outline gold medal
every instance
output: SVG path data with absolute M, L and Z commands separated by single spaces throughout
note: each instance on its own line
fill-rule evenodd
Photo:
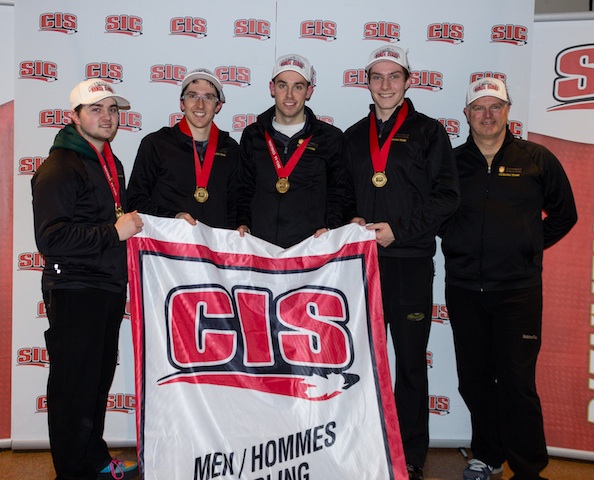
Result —
M 209 194 L 206 188 L 202 187 L 197 187 L 194 194 L 194 197 L 197 202 L 202 203 L 206 202 L 209 196 Z
M 288 179 L 283 177 L 284 178 L 279 178 L 276 183 L 276 189 L 279 193 L 283 194 L 287 192 L 289 190 L 290 186 Z
M 115 208 L 115 212 L 116 218 L 118 218 L 124 215 L 124 211 L 122 207 L 120 206 L 116 206 Z
M 387 182 L 387 177 L 385 173 L 386 172 L 375 172 L 373 176 L 372 177 L 372 182 L 375 187 L 380 188 L 384 186 Z

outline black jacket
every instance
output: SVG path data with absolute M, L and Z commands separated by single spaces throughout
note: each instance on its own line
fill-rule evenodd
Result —
M 114 199 L 97 156 L 85 139 L 79 135 L 73 125 L 68 125 L 57 134 L 49 156 L 39 168 L 32 179 L 34 224 L 37 247 L 44 257 L 45 263 L 42 279 L 43 290 L 85 288 L 97 288 L 119 292 L 127 286 L 126 243 L 120 241 L 114 225 L 116 221 Z M 116 159 L 122 206 L 126 209 L 124 172 L 121 163 Z
M 355 196 L 352 215 L 364 218 L 367 223 L 388 222 L 396 239 L 388 248 L 379 246 L 379 255 L 398 257 L 425 257 L 434 255 L 436 248 L 435 237 L 440 226 L 455 210 L 459 202 L 459 190 L 454 157 L 447 133 L 439 122 L 415 111 L 411 101 L 406 99 L 409 109 L 406 119 L 392 140 L 386 167 L 387 184 L 377 189 L 371 181 L 374 171 L 371 159 L 369 135 L 370 114 L 345 131 L 346 144 L 345 149 L 348 177 Z M 378 130 L 380 149 L 395 122 L 399 109 Z
M 192 138 L 180 131 L 179 124 L 172 127 L 165 127 L 146 136 L 141 142 L 130 178 L 127 195 L 130 209 L 157 216 L 174 218 L 179 212 L 186 212 L 199 221 L 212 227 L 223 228 L 235 228 L 236 213 L 237 179 L 239 160 L 239 148 L 237 142 L 229 136 L 228 132 L 219 130 L 217 148 L 207 188 L 209 196 L 205 203 L 199 203 L 194 198 L 196 183 Z
M 289 139 L 272 129 L 272 120 L 275 109 L 271 108 L 259 116 L 256 122 L 250 125 L 244 130 L 240 144 L 241 157 L 240 186 L 238 205 L 238 225 L 247 225 L 253 235 L 285 248 L 296 244 L 315 233 L 320 228 L 335 228 L 345 223 L 345 176 L 342 160 L 343 135 L 339 129 L 317 119 L 310 108 L 305 107 L 306 123 L 303 131 Z M 313 135 L 299 162 L 289 177 L 290 190 L 283 194 L 276 192 L 275 185 L 278 177 L 265 141 L 265 129 L 273 139 L 284 165 L 303 139 Z
M 442 232 L 442 247 L 446 260 L 446 279 L 448 284 L 473 290 L 502 290 L 533 287 L 541 284 L 543 250 L 557 242 L 568 233 L 577 220 L 576 208 L 570 184 L 561 164 L 551 152 L 541 145 L 515 138 L 508 129 L 503 145 L 494 158 L 490 170 L 484 157 L 470 135 L 466 143 L 455 149 L 461 188 L 461 205 L 455 214 L 446 224 Z M 547 215 L 543 221 L 543 212 Z

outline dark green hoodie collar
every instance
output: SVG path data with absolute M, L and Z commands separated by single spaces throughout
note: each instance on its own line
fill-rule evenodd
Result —
M 78 132 L 73 124 L 69 124 L 59 131 L 55 138 L 53 146 L 50 149 L 50 154 L 53 150 L 62 148 L 76 151 L 86 157 L 91 158 L 98 158 L 91 146 Z

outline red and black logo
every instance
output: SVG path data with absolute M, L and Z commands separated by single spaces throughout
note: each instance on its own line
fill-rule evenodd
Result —
M 109 394 L 108 397 L 106 409 L 108 412 L 125 413 L 130 414 L 135 413 L 136 404 L 136 400 L 135 395 L 131 394 L 121 393 L 116 393 L 114 394 Z
M 94 62 L 86 64 L 85 68 L 85 75 L 87 79 L 95 78 L 99 78 L 114 84 L 121 83 L 123 80 L 123 66 L 117 63 L 103 62 Z
M 234 36 L 237 37 L 250 38 L 260 40 L 269 40 L 271 36 L 271 25 L 269 21 L 261 19 L 249 18 L 251 19 L 239 19 L 234 22 Z
M 106 17 L 105 22 L 105 33 L 109 33 L 122 34 L 135 37 L 141 35 L 143 32 L 143 21 L 141 17 L 130 15 L 111 15 Z
M 363 35 L 364 39 L 385 41 L 386 42 L 398 42 L 400 39 L 400 25 L 397 23 L 381 21 L 376 22 L 369 22 L 364 25 Z
M 429 369 L 433 368 L 434 364 L 433 357 L 433 352 L 429 351 L 426 352 L 426 356 L 427 368 Z
M 464 40 L 464 25 L 453 23 L 435 23 L 429 25 L 427 31 L 427 41 L 437 41 L 455 44 L 461 44 Z
M 445 304 L 433 304 L 432 311 L 432 322 L 444 324 L 449 324 L 450 322 L 447 307 Z
M 228 385 L 318 401 L 332 398 L 359 381 L 359 376 L 347 372 L 354 360 L 354 350 L 352 334 L 348 328 L 349 316 L 346 297 L 340 290 L 311 286 L 299 288 L 276 296 L 266 288 L 236 285 L 230 293 L 222 285 L 206 284 L 173 288 L 167 296 L 165 307 L 166 314 L 168 359 L 175 372 L 160 380 L 160 384 L 182 382 Z
M 498 79 L 504 82 L 505 83 L 507 79 L 507 76 L 503 73 L 499 72 L 486 71 L 482 72 L 473 72 L 470 76 L 470 81 L 469 83 L 485 78 L 493 78 Z
M 553 98 L 559 102 L 560 104 L 547 108 L 547 111 L 564 110 L 577 110 L 594 109 L 594 67 L 594 44 L 588 44 L 571 47 L 563 50 L 557 54 L 555 62 L 555 73 L 559 76 L 554 80 L 553 87 Z
M 215 69 L 215 74 L 223 84 L 244 87 L 250 86 L 251 81 L 251 71 L 248 67 L 236 66 L 220 66 Z
M 39 27 L 40 31 L 49 31 L 70 34 L 68 35 L 77 33 L 78 23 L 77 25 L 78 20 L 76 15 L 70 13 L 54 12 L 40 14 L 39 21 Z
M 232 121 L 232 131 L 237 132 L 241 132 L 249 125 L 253 123 L 257 120 L 257 114 L 238 114 L 233 116 Z
M 438 118 L 438 120 L 444 127 L 450 139 L 455 139 L 459 138 L 460 134 L 460 121 L 456 119 L 452 118 L 445 118 L 441 117 L 443 118 Z
M 39 252 L 26 252 L 18 254 L 18 270 L 24 271 L 28 270 L 33 271 L 42 271 L 44 267 L 45 263 L 42 254 Z
M 157 83 L 167 83 L 181 86 L 184 77 L 187 71 L 186 67 L 181 65 L 165 64 L 158 64 L 152 66 L 150 69 L 150 81 Z
M 47 349 L 43 347 L 24 347 L 17 350 L 17 366 L 26 366 L 49 367 L 49 355 Z
M 508 123 L 508 129 L 509 127 L 511 133 L 517 138 L 522 138 L 523 132 L 523 123 L 519 121 L 515 120 L 510 120 Z
M 173 127 L 174 126 L 181 121 L 184 116 L 184 114 L 180 112 L 176 112 L 169 115 L 169 127 Z
M 39 116 L 39 126 L 46 128 L 61 128 L 71 123 L 71 110 L 55 109 L 48 109 L 40 111 Z
M 362 69 L 351 69 L 343 71 L 343 87 L 349 87 L 368 88 L 365 69 L 361 68 Z
M 439 91 L 443 89 L 443 75 L 441 72 L 426 70 L 420 71 L 411 71 L 411 88 L 432 91 Z
M 321 121 L 327 123 L 331 125 L 334 125 L 334 118 L 330 116 L 324 115 L 316 115 L 316 118 Z
M 505 43 L 520 46 L 527 45 L 528 28 L 522 25 L 504 24 L 493 25 L 491 32 L 491 43 Z
M 42 164 L 46 157 L 35 156 L 33 157 L 23 157 L 19 159 L 18 172 L 19 175 L 34 175 L 41 164 Z
M 306 20 L 301 22 L 300 27 L 300 38 L 309 38 L 330 41 L 336 40 L 337 36 L 337 26 L 336 22 L 328 20 Z
M 19 75 L 21 79 L 34 79 L 49 82 L 55 82 L 58 78 L 58 66 L 55 62 L 38 60 L 28 60 L 20 63 L 19 68 Z
M 45 302 L 41 301 L 37 303 L 37 318 L 47 318 L 47 314 Z
M 137 132 L 142 130 L 142 116 L 139 112 L 119 110 L 119 125 L 118 129 L 131 132 Z
M 185 16 L 187 17 L 175 17 L 170 19 L 170 34 L 175 35 L 188 36 L 196 38 L 203 38 L 207 36 L 207 22 L 205 18 Z
M 446 396 L 442 395 L 429 395 L 429 413 L 438 415 L 442 416 L 450 413 L 450 398 Z

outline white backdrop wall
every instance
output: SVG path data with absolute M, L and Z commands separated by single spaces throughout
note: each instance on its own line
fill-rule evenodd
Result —
M 186 71 L 200 66 L 214 69 L 224 83 L 227 102 L 215 120 L 218 126 L 239 140 L 242 129 L 273 103 L 267 90 L 273 63 L 277 55 L 294 52 L 307 56 L 317 71 L 315 92 L 309 105 L 319 117 L 344 129 L 368 113 L 369 99 L 363 69 L 370 51 L 391 41 L 408 51 L 414 82 L 409 95 L 417 109 L 442 121 L 455 147 L 466 139 L 468 131 L 462 112 L 467 83 L 484 75 L 505 78 L 514 99 L 511 127 L 515 134 L 523 137 L 528 113 L 530 67 L 533 38 L 533 1 L 502 0 L 495 5 L 471 0 L 436 1 L 378 0 L 370 9 L 363 1 L 303 1 L 298 7 L 286 0 L 195 2 L 172 0 L 160 3 L 107 0 L 89 7 L 86 3 L 63 0 L 46 4 L 22 0 L 15 6 L 15 188 L 13 337 L 12 448 L 47 447 L 45 388 L 48 362 L 43 333 L 47 326 L 40 290 L 41 259 L 33 238 L 30 186 L 31 175 L 47 154 L 57 130 L 69 122 L 68 94 L 74 85 L 85 78 L 100 77 L 112 82 L 116 90 L 132 102 L 132 110 L 121 114 L 121 127 L 112 147 L 130 173 L 139 142 L 146 134 L 179 120 L 180 81 Z M 436 255 L 435 310 L 428 355 L 430 385 L 431 437 L 432 446 L 468 446 L 470 431 L 468 414 L 458 393 L 451 332 L 443 295 L 443 260 Z M 135 443 L 132 357 L 129 320 L 124 320 L 120 344 L 120 360 L 108 407 L 106 437 L 112 445 Z

